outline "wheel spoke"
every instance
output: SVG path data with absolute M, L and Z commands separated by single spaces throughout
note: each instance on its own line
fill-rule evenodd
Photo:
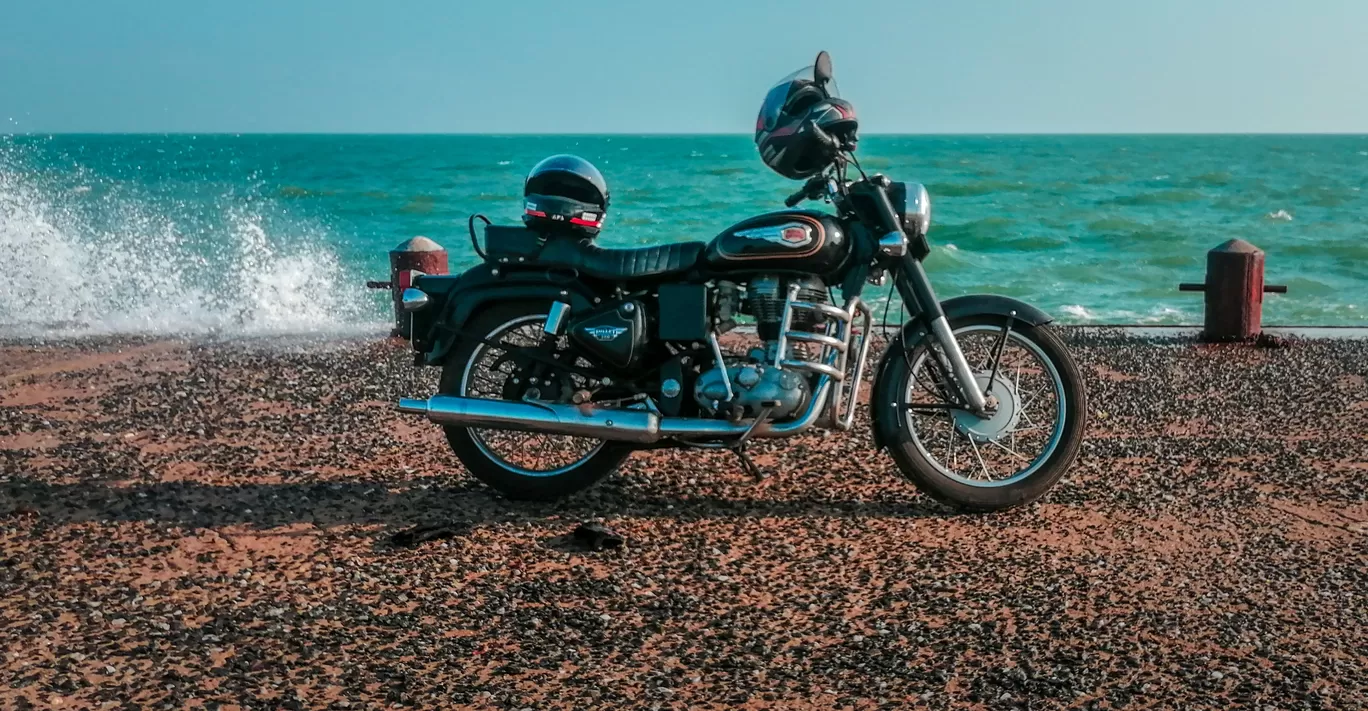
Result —
M 1030 404 L 1047 389 L 1051 387 L 1052 383 L 1046 383 L 1024 398 L 1021 407 L 1023 412 L 1029 409 Z
M 955 454 L 955 440 L 956 428 L 953 421 L 953 416 L 951 416 L 951 421 L 947 431 L 947 439 L 949 450 L 949 454 L 951 458 L 951 465 L 952 469 L 956 466 L 957 460 Z
M 999 441 L 990 439 L 988 442 L 1017 458 L 1029 463 L 1031 460 L 1024 455 L 1000 443 Z
M 1020 383 L 1021 365 L 1018 364 L 1015 369 L 1014 380 L 1013 384 L 1014 392 L 1020 392 Z M 1014 449 L 1016 446 L 1016 430 L 1014 429 L 1011 433 L 1011 445 Z
M 970 444 L 977 460 L 984 473 L 985 479 L 992 480 L 992 477 L 988 470 L 977 445 L 972 435 L 966 435 L 966 439 Z

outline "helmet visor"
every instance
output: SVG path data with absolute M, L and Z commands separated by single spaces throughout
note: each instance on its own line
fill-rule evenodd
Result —
M 775 84 L 765 96 L 757 121 L 757 130 L 771 130 L 777 125 L 782 114 L 790 99 L 809 87 L 817 88 L 814 77 L 814 66 L 810 65 L 790 74 Z M 826 97 L 840 98 L 834 79 L 825 86 Z

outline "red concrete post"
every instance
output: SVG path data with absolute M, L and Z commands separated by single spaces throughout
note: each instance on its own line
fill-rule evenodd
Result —
M 1204 339 L 1210 341 L 1252 340 L 1260 334 L 1264 283 L 1265 254 L 1254 245 L 1239 239 L 1232 239 L 1208 251 L 1205 296 Z
M 399 273 L 405 270 L 417 270 L 427 274 L 449 274 L 448 253 L 441 246 L 431 239 L 421 236 L 416 236 L 402 243 L 389 252 L 391 270 L 390 275 L 390 285 L 395 317 L 395 324 L 392 335 L 410 339 L 409 327 L 411 321 L 402 310 L 400 301 L 402 290 Z

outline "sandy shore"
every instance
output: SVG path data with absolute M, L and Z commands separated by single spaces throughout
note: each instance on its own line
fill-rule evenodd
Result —
M 917 494 L 870 445 L 868 432 L 765 443 L 759 461 L 778 473 L 757 486 L 725 454 L 646 452 L 587 494 L 559 505 L 511 504 L 464 476 L 435 426 L 391 414 L 392 399 L 431 391 L 436 373 L 412 370 L 404 348 L 388 342 L 199 344 L 145 340 L 0 345 L 0 708 L 795 708 L 1168 708 L 1347 709 L 1368 707 L 1368 349 L 1366 341 L 1301 341 L 1280 349 L 1201 346 L 1071 333 L 1088 377 L 1094 419 L 1080 462 L 1044 503 L 998 516 L 953 516 Z M 573 551 L 563 537 L 580 521 L 597 517 L 627 536 L 626 547 L 601 554 Z M 407 549 L 390 545 L 391 534 L 419 524 L 450 524 L 459 535 Z

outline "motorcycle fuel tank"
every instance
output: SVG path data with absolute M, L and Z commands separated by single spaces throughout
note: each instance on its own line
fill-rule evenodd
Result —
M 804 210 L 786 210 L 749 218 L 731 227 L 712 240 L 705 254 L 706 263 L 713 271 L 797 271 L 821 275 L 829 274 L 839 269 L 844 263 L 850 250 L 848 237 L 835 217 L 820 212 Z

